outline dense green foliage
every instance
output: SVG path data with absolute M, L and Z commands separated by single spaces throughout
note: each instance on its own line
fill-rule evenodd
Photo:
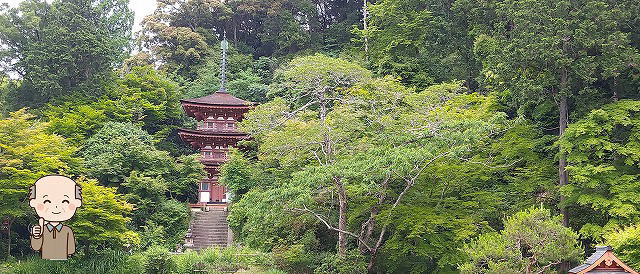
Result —
M 567 155 L 570 164 L 567 168 L 571 174 L 572 182 L 561 191 L 567 194 L 568 202 L 581 206 L 583 210 L 593 216 L 608 216 L 605 218 L 585 218 L 579 220 L 581 234 L 596 241 L 601 241 L 603 236 L 623 226 L 638 224 L 639 212 L 637 183 L 638 173 L 638 136 L 636 127 L 640 108 L 640 101 L 623 100 L 592 111 L 582 120 L 571 125 L 566 134 L 559 142 Z
M 629 227 L 612 232 L 606 235 L 606 243 L 614 248 L 616 252 L 616 255 L 628 265 L 637 270 L 640 266 L 640 243 L 639 241 L 640 231 L 637 225 L 634 225 Z
M 79 180 L 78 182 L 82 188 L 83 202 L 81 210 L 79 210 L 70 224 L 78 241 L 84 245 L 87 250 L 92 244 L 103 248 L 111 246 L 120 247 L 127 247 L 137 245 L 140 243 L 139 236 L 136 232 L 130 230 L 128 224 L 130 220 L 129 216 L 133 210 L 133 205 L 126 202 L 122 196 L 116 193 L 116 189 L 98 185 L 96 180 Z
M 159 146 L 172 152 L 183 151 L 170 140 L 175 137 L 173 131 L 186 120 L 179 104 L 180 93 L 178 85 L 150 66 L 141 67 L 134 67 L 127 73 L 117 79 L 114 84 L 108 87 L 107 93 L 91 101 L 86 102 L 77 100 L 70 100 L 58 105 L 50 105 L 44 109 L 44 113 L 50 122 L 49 130 L 63 136 L 76 144 L 80 144 L 92 135 L 108 121 L 121 122 L 129 122 L 140 126 L 154 137 Z
M 495 97 L 471 93 L 458 83 L 436 85 L 418 92 L 388 78 L 372 79 L 371 74 L 356 65 L 317 55 L 295 59 L 276 74 L 272 95 L 282 96 L 260 106 L 248 115 L 241 128 L 251 133 L 257 143 L 257 160 L 253 163 L 240 153 L 234 153 L 222 172 L 222 180 L 243 197 L 232 208 L 230 222 L 240 239 L 250 246 L 276 252 L 291 252 L 294 245 L 306 252 L 330 252 L 341 217 L 345 215 L 345 230 L 352 231 L 347 246 L 359 250 L 374 266 L 379 256 L 379 269 L 397 272 L 454 269 L 465 257 L 459 250 L 466 240 L 500 221 L 500 209 L 515 212 L 522 206 L 548 201 L 544 193 L 554 190 L 553 165 L 538 162 L 545 149 L 545 139 L 530 140 L 540 135 L 523 121 L 508 121 L 505 114 L 498 111 Z M 344 187 L 347 210 L 340 212 L 340 200 L 333 197 L 340 187 Z M 323 140 L 330 140 L 330 146 L 323 146 Z
M 140 128 L 132 124 L 109 122 L 93 136 L 86 141 L 82 154 L 85 158 L 85 165 L 87 169 L 87 175 L 97 179 L 104 185 L 118 187 L 122 193 L 126 193 L 127 200 L 136 205 L 131 225 L 144 230 L 143 243 L 148 245 L 152 242 L 144 237 L 155 239 L 157 244 L 163 244 L 172 247 L 180 241 L 187 228 L 189 217 L 188 210 L 184 204 L 178 203 L 175 199 L 183 201 L 193 201 L 196 193 L 196 184 L 204 175 L 202 166 L 194 156 L 182 156 L 175 160 L 168 152 L 158 150 L 153 146 L 151 136 Z
M 106 85 L 113 77 L 113 66 L 118 64 L 125 57 L 123 49 L 129 46 L 133 13 L 128 9 L 126 0 L 72 1 L 55 1 L 50 4 L 41 0 L 29 0 L 20 3 L 19 7 L 6 10 L 0 19 L 0 38 L 3 42 L 2 59 L 12 65 L 4 68 L 6 72 L 16 73 L 22 76 L 22 85 L 11 94 L 19 99 L 12 102 L 19 106 L 40 106 L 52 100 L 73 97 L 92 97 L 103 93 Z
M 28 194 L 28 186 L 42 176 L 53 173 L 67 174 L 79 171 L 81 163 L 79 158 L 74 156 L 77 148 L 66 143 L 64 138 L 46 132 L 47 124 L 35 121 L 34 116 L 29 114 L 23 109 L 12 113 L 6 119 L 0 120 L 0 177 L 0 193 L 2 194 L 3 202 L 0 208 L 0 215 L 16 217 L 24 215 L 28 208 L 28 204 L 22 202 Z
M 560 216 L 552 217 L 549 209 L 539 208 L 531 208 L 525 211 L 520 212 L 504 220 L 504 228 L 500 233 L 492 232 L 483 234 L 465 248 L 472 262 L 462 265 L 460 269 L 465 273 L 542 273 L 546 270 L 565 261 L 578 261 L 582 252 L 578 244 L 578 235 L 569 228 L 562 226 Z
M 640 111 L 640 2 L 629 0 L 447 0 L 347 0 L 158 0 L 156 9 L 142 23 L 140 33 L 131 34 L 133 17 L 126 0 L 24 0 L 19 6 L 0 10 L 0 64 L 4 72 L 0 88 L 0 215 L 11 217 L 11 240 L 0 243 L 8 263 L 0 266 L 19 274 L 49 267 L 53 272 L 124 273 L 191 273 L 196 269 L 215 273 L 248 269 L 257 272 L 274 267 L 290 273 L 555 273 L 582 260 L 596 244 L 608 244 L 629 266 L 640 267 L 640 246 L 638 242 L 640 214 L 638 130 Z M 184 114 L 179 100 L 209 95 L 220 89 L 221 38 L 229 39 L 225 89 L 238 98 L 261 103 L 243 117 L 239 127 L 253 137 L 229 152 L 229 161 L 221 167 L 220 180 L 233 194 L 228 220 L 238 244 L 261 252 L 234 248 L 176 255 L 170 254 L 181 241 L 191 220 L 187 204 L 196 200 L 197 183 L 205 174 L 197 155 L 177 136 L 177 128 L 192 128 L 196 122 Z M 84 188 L 85 204 L 70 223 L 77 232 L 80 252 L 70 261 L 57 265 L 32 259 L 16 263 L 12 257 L 29 258 L 27 227 L 36 219 L 25 201 L 27 189 L 39 176 L 56 172 L 77 178 Z M 135 43 L 138 53 L 130 55 Z
M 12 262 L 0 265 L 0 270 L 4 273 L 21 273 L 28 274 L 38 272 L 44 269 L 53 273 L 108 273 L 112 274 L 119 273 L 127 274 L 150 273 L 179 273 L 189 274 L 198 271 L 206 271 L 206 273 L 227 273 L 239 270 L 248 270 L 252 273 L 279 274 L 284 272 L 273 269 L 274 265 L 273 258 L 268 254 L 257 252 L 246 248 L 208 249 L 198 253 L 192 252 L 173 256 L 169 254 L 167 249 L 156 246 L 142 253 L 131 255 L 125 252 L 107 250 L 99 252 L 88 258 L 79 259 L 75 258 L 63 262 L 44 260 L 32 257 L 19 262 Z

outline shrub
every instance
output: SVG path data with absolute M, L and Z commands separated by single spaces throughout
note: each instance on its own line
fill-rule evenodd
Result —
M 144 263 L 144 268 L 147 273 L 171 273 L 175 271 L 176 265 L 171 256 L 166 248 L 159 246 L 152 246 L 147 250 L 143 253 L 145 258 Z
M 314 270 L 314 273 L 321 274 L 329 273 L 342 274 L 350 274 L 367 273 L 367 263 L 364 256 L 362 256 L 358 250 L 350 250 L 346 256 L 339 256 L 335 254 L 329 255 L 322 259 L 322 264 Z
M 295 245 L 275 247 L 272 251 L 272 255 L 273 253 L 275 263 L 279 268 L 288 270 L 289 272 L 298 273 L 308 273 L 312 272 L 314 263 L 314 259 L 312 255 L 307 253 L 304 245 L 300 244 Z
M 203 270 L 209 273 L 230 272 L 234 272 L 243 269 L 248 269 L 253 266 L 268 268 L 273 266 L 273 261 L 270 255 L 265 253 L 255 251 L 250 249 L 244 248 L 229 247 L 224 249 L 215 248 L 211 248 L 196 252 L 191 251 L 181 254 L 172 256 L 177 267 L 176 273 L 193 273 L 194 270 Z
M 91 256 L 87 256 L 81 257 L 77 256 L 65 261 L 58 261 L 44 260 L 36 256 L 30 257 L 14 263 L 8 263 L 6 269 L 2 269 L 1 273 L 42 273 L 45 269 L 47 273 L 90 273 L 94 274 L 101 273 L 142 273 L 138 271 L 125 271 L 127 265 L 128 257 L 125 252 L 114 250 L 106 250 L 95 253 Z
M 635 269 L 640 269 L 640 225 L 634 225 L 608 234 L 605 237 L 608 245 L 612 246 L 617 256 L 627 264 Z

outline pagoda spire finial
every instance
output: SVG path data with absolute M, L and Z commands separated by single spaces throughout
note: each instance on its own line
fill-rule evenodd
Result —
M 226 29 L 223 34 L 223 39 L 221 42 L 222 56 L 221 60 L 220 79 L 220 87 L 219 92 L 226 92 L 226 86 L 225 88 L 226 80 L 226 75 L 227 55 L 227 50 L 229 45 L 227 40 L 226 39 Z

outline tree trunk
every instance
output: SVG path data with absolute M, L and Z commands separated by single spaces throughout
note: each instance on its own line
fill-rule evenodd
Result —
M 347 231 L 347 198 L 346 191 L 340 177 L 333 176 L 334 184 L 338 195 L 339 211 L 338 229 L 340 230 L 338 233 L 338 256 L 345 256 L 346 254 L 347 234 L 342 231 Z M 322 145 L 322 149 L 325 156 L 325 164 L 331 164 L 334 160 L 334 154 L 331 137 L 328 132 L 324 133 Z M 322 127 L 326 127 L 326 119 L 328 111 L 327 101 L 325 99 L 326 90 L 325 90 L 317 94 L 318 101 L 320 106 L 319 115 Z
M 560 103 L 559 108 L 560 112 L 559 125 L 559 137 L 562 137 L 567 127 L 568 123 L 568 109 L 567 96 L 564 94 L 560 94 Z M 566 169 L 567 164 L 566 155 L 561 152 L 559 156 L 559 186 L 562 187 L 568 183 L 568 175 Z M 564 216 L 562 221 L 564 226 L 568 227 L 569 223 L 569 218 L 567 210 L 565 206 L 560 207 L 560 213 Z M 561 204 L 565 199 L 565 196 L 560 196 L 560 200 Z
M 373 268 L 375 264 L 377 257 L 377 249 L 372 252 L 367 268 L 367 272 L 370 273 L 374 273 L 374 269 Z
M 612 89 L 613 91 L 612 100 L 615 102 L 617 102 L 619 99 L 617 90 L 618 88 L 617 82 L 617 78 L 614 77 Z
M 347 199 L 346 192 L 344 186 L 339 178 L 334 178 L 334 182 L 335 182 L 338 193 L 339 203 L 339 216 L 338 229 L 342 231 L 347 231 Z M 338 255 L 345 256 L 346 254 L 347 235 L 343 232 L 339 232 L 338 239 Z
M 368 26 L 368 21 L 367 23 L 368 15 L 368 9 L 367 4 L 368 0 L 364 0 L 363 3 L 363 9 L 362 13 L 363 17 L 363 29 L 365 32 L 364 38 L 365 54 L 366 61 L 370 60 L 369 59 L 369 51 L 368 32 L 367 34 Z
M 9 220 L 9 222 L 7 230 L 7 243 L 8 241 L 7 248 L 7 257 L 8 259 L 10 255 L 11 257 L 10 251 L 11 253 L 11 230 L 12 220 Z
M 568 69 L 564 68 L 561 73 L 560 85 L 559 96 L 560 94 L 559 103 L 559 138 L 562 137 L 568 125 L 568 112 L 569 114 L 568 106 Z M 559 158 L 559 186 L 561 187 L 568 184 L 568 174 L 566 170 L 567 162 L 566 156 L 562 151 L 562 147 L 559 147 L 560 151 Z M 561 205 L 560 209 L 560 213 L 562 214 L 562 225 L 569 228 L 569 213 L 566 207 L 566 205 Z M 569 261 L 564 261 L 560 264 L 559 273 L 566 273 L 569 269 Z M 562 48 L 567 51 L 567 42 L 565 41 Z M 565 197 L 561 195 L 560 200 L 561 204 L 565 201 Z
M 377 206 L 373 208 L 372 207 L 369 220 L 365 223 L 361 229 L 360 234 L 361 240 L 368 243 L 375 227 L 376 222 L 375 218 L 379 212 L 379 210 Z M 361 242 L 357 242 L 359 243 L 359 248 L 363 254 L 369 251 Z
M 90 245 L 88 241 L 84 241 L 84 255 L 85 257 L 89 256 L 90 250 Z

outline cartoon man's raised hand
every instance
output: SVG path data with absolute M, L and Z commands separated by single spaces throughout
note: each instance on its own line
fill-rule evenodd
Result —
M 36 239 L 41 237 L 40 236 L 42 235 L 42 230 L 44 226 L 44 218 L 40 217 L 42 218 L 39 218 L 39 225 L 35 226 L 32 227 L 32 229 L 31 233 Z
M 39 238 L 42 234 L 42 230 L 44 227 L 44 218 L 39 218 L 39 224 L 35 226 L 33 226 L 32 230 L 32 234 L 35 238 Z

